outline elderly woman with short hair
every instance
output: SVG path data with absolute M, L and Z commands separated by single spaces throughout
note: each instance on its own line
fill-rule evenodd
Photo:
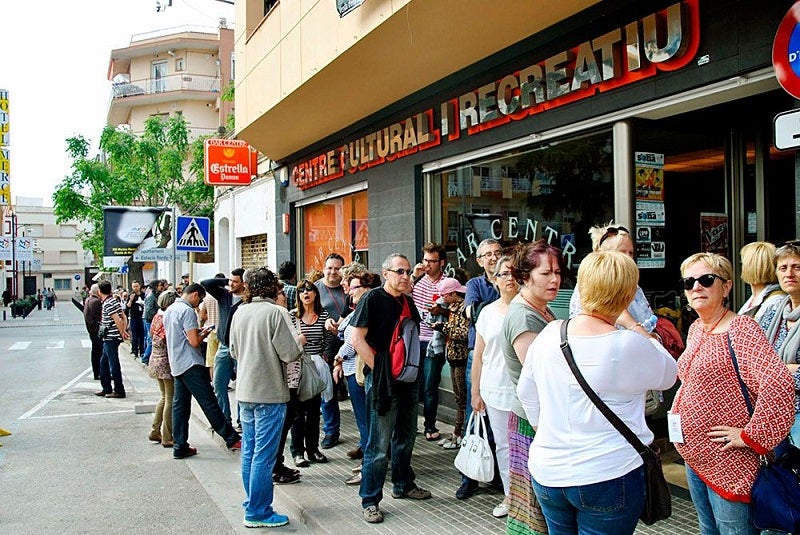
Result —
M 531 425 L 537 430 L 530 452 L 529 465 L 533 485 L 551 535 L 573 533 L 634 533 L 645 501 L 645 477 L 642 457 L 595 406 L 577 382 L 561 349 L 561 320 L 547 325 L 528 350 L 517 391 Z M 581 314 L 568 321 L 567 334 L 576 364 L 592 389 L 644 444 L 652 443 L 654 436 L 645 422 L 645 392 L 651 389 L 666 390 L 676 382 L 677 366 L 670 354 L 652 336 L 615 326 L 617 319 L 635 297 L 639 275 L 636 263 L 628 256 L 620 252 L 604 251 L 589 254 L 579 267 L 578 283 L 581 287 Z
M 672 427 L 681 429 L 672 439 L 685 461 L 689 491 L 697 511 L 701 534 L 759 533 L 751 523 L 749 506 L 751 490 L 759 465 L 759 457 L 768 453 L 787 435 L 794 419 L 794 391 L 792 379 L 785 365 L 781 363 L 758 325 L 751 317 L 735 315 L 726 305 L 732 286 L 732 265 L 726 257 L 712 253 L 697 253 L 687 258 L 681 265 L 682 282 L 688 304 L 697 312 L 698 318 L 689 329 L 686 348 L 678 363 L 681 384 L 671 409 Z M 754 409 L 751 416 L 743 398 L 740 377 L 752 398 Z M 733 363 L 734 356 L 738 365 L 738 372 Z
M 742 267 L 741 272 L 741 279 L 750 286 L 751 295 L 737 313 L 741 315 L 749 315 L 759 322 L 766 310 L 782 300 L 785 294 L 778 283 L 775 267 L 775 257 L 776 247 L 770 242 L 753 242 L 742 247 L 740 254 Z
M 795 391 L 800 391 L 800 320 L 800 271 L 800 248 L 794 243 L 789 243 L 776 250 L 774 257 L 774 264 L 781 290 L 787 293 L 772 305 L 767 307 L 761 319 L 760 326 L 765 332 L 769 342 L 787 367 L 793 378 Z M 794 404 L 795 408 L 795 420 L 790 433 L 794 444 L 800 446 L 800 396 L 796 395 Z

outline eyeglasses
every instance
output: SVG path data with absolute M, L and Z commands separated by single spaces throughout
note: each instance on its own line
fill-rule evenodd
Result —
M 423 262 L 429 264 L 433 264 L 441 262 L 441 259 L 423 259 Z
M 513 273 L 510 271 L 505 271 L 503 272 L 498 273 L 494 276 L 497 278 L 504 279 L 509 279 L 513 278 Z
M 715 274 L 708 273 L 696 278 L 692 277 L 686 277 L 681 279 L 681 281 L 685 290 L 690 290 L 695 286 L 695 282 L 699 282 L 701 286 L 707 288 L 711 287 L 714 283 L 715 279 L 718 279 L 726 283 L 726 279 Z
M 504 255 L 502 251 L 490 251 L 478 256 L 478 258 L 500 258 Z
M 409 277 L 412 273 L 412 269 L 407 269 L 399 268 L 397 269 L 387 269 L 386 271 L 394 273 L 398 275 L 399 276 L 409 275 Z
M 316 290 L 317 289 L 313 286 L 305 286 L 298 288 L 298 290 L 299 293 L 311 292 Z
M 601 238 L 598 244 L 598 247 L 603 244 L 604 241 L 609 238 L 618 235 L 621 231 L 629 235 L 630 235 L 630 231 L 623 226 L 609 226 Z
M 360 285 L 350 285 L 349 288 L 351 291 L 357 289 L 364 287 Z

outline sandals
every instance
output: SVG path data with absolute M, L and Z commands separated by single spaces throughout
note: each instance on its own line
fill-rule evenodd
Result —
M 432 430 L 426 430 L 424 434 L 426 440 L 429 441 L 438 441 L 441 437 L 439 430 L 435 429 L 430 429 Z

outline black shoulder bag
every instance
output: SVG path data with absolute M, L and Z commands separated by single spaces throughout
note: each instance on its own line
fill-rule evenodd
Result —
M 612 425 L 636 450 L 644 460 L 646 497 L 644 507 L 640 518 L 646 525 L 651 525 L 658 521 L 669 518 L 671 514 L 671 493 L 664 476 L 658 448 L 644 445 L 639 439 L 611 409 L 599 398 L 586 381 L 577 366 L 567 339 L 567 326 L 570 320 L 565 320 L 561 326 L 561 348 L 570 369 L 587 396 Z

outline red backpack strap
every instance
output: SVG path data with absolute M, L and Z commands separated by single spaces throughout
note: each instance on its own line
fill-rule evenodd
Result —
M 407 296 L 403 295 L 403 306 L 400 314 L 400 318 L 406 317 L 411 318 L 410 310 L 409 306 L 408 301 L 409 298 Z

